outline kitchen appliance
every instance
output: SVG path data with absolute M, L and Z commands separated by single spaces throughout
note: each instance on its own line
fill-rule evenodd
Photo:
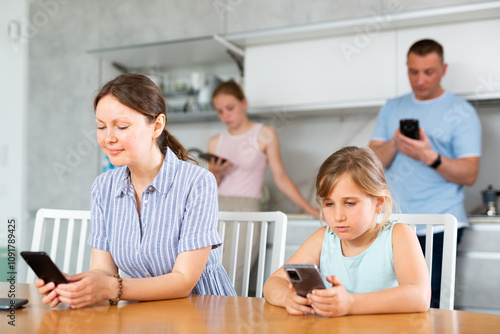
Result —
M 497 206 L 496 204 L 498 195 L 500 195 L 500 191 L 495 189 L 494 190 L 492 185 L 489 185 L 487 189 L 483 190 L 482 193 L 483 202 L 486 207 L 485 214 L 489 216 L 493 216 L 497 215 Z

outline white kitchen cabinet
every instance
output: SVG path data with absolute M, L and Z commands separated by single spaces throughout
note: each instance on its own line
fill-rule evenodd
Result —
M 406 68 L 406 54 L 412 43 L 423 38 L 434 38 L 445 46 L 445 58 L 450 67 L 442 85 L 450 91 L 469 100 L 476 101 L 500 98 L 500 43 L 498 37 L 500 30 L 500 2 L 489 2 L 410 12 L 405 12 L 395 7 L 392 12 L 374 16 L 302 27 L 285 28 L 267 32 L 227 36 L 231 40 L 242 45 L 246 48 L 245 65 L 246 71 L 245 88 L 250 101 L 250 112 L 259 113 L 278 111 L 294 112 L 299 111 L 312 112 L 320 110 L 336 112 L 362 109 L 375 112 L 387 99 L 410 92 Z
M 500 291 L 499 287 L 500 277 L 500 219 L 496 217 L 498 223 L 473 223 L 477 218 L 469 218 L 472 224 L 470 228 L 464 230 L 462 239 L 458 247 L 456 271 L 455 304 L 455 309 L 500 314 Z
M 397 94 L 400 95 L 411 91 L 406 70 L 406 61 L 408 48 L 416 41 L 425 38 L 431 38 L 443 45 L 445 61 L 448 65 L 447 72 L 442 82 L 443 87 L 453 93 L 472 100 L 500 97 L 500 18 L 487 20 L 428 26 L 397 30 L 397 66 L 402 70 L 398 72 Z
M 300 41 L 288 43 L 250 47 L 246 49 L 245 62 L 245 90 L 252 108 L 267 107 L 277 107 L 299 105 L 311 105 L 329 103 L 340 105 L 354 101 L 369 101 L 374 104 L 382 104 L 386 99 L 395 95 L 395 80 L 396 76 L 394 40 L 396 32 L 384 32 L 370 38 L 351 35 L 324 39 Z

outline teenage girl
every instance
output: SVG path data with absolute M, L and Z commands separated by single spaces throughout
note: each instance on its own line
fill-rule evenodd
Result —
M 210 138 L 208 145 L 208 151 L 228 160 L 224 164 L 221 159 L 213 159 L 209 164 L 209 169 L 215 176 L 218 184 L 219 204 L 221 210 L 242 211 L 259 211 L 259 205 L 266 166 L 269 165 L 276 186 L 295 204 L 306 212 L 319 218 L 319 210 L 311 205 L 301 194 L 287 174 L 282 162 L 279 139 L 275 131 L 272 127 L 253 122 L 248 118 L 247 111 L 248 104 L 243 91 L 235 81 L 228 81 L 220 84 L 213 92 L 212 99 L 214 107 L 220 120 L 227 126 L 227 130 Z
M 326 289 L 315 289 L 304 298 L 296 294 L 282 267 L 265 282 L 264 295 L 267 301 L 274 305 L 285 307 L 290 314 L 317 314 L 323 316 L 340 316 L 350 314 L 362 314 L 424 312 L 430 307 L 430 280 L 425 261 L 416 235 L 408 225 L 389 221 L 392 205 L 382 165 L 373 152 L 368 148 L 346 147 L 332 154 L 321 166 L 316 180 L 317 200 L 327 224 L 308 238 L 287 263 L 302 264 L 316 264 L 325 281 Z

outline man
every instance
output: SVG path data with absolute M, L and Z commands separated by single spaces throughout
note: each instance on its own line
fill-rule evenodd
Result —
M 470 186 L 474 184 L 478 175 L 481 150 L 481 126 L 476 111 L 469 103 L 444 90 L 441 86 L 441 81 L 448 67 L 444 62 L 443 49 L 440 44 L 432 40 L 424 39 L 413 44 L 408 51 L 407 58 L 408 76 L 413 92 L 388 101 L 379 113 L 376 128 L 368 146 L 374 150 L 386 169 L 387 182 L 403 213 L 452 213 L 459 222 L 459 241 L 463 227 L 468 225 L 466 213 L 463 204 L 464 195 L 463 185 Z M 443 230 L 434 233 L 434 257 L 432 275 L 432 298 L 431 307 L 439 307 Z M 401 134 L 400 127 L 400 119 L 418 119 L 420 127 L 418 131 L 420 139 L 414 139 Z M 423 248 L 425 237 L 420 237 Z

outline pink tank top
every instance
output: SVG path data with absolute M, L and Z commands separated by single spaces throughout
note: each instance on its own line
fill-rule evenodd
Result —
M 261 197 L 261 190 L 264 180 L 265 171 L 267 163 L 267 156 L 259 150 L 257 142 L 257 135 L 264 124 L 258 123 L 241 135 L 232 135 L 226 130 L 220 134 L 216 150 L 216 154 L 232 162 L 233 165 L 226 170 L 218 187 L 218 194 L 222 196 L 229 196 L 259 198 Z

